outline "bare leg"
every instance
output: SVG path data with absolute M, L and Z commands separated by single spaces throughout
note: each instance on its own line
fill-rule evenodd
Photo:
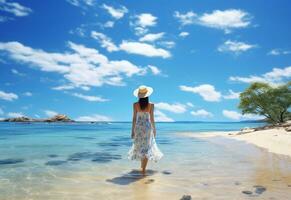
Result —
M 140 167 L 142 170 L 143 166 L 143 159 L 141 159 L 141 167 Z
M 147 163 L 148 162 L 148 158 L 145 157 L 142 162 L 142 174 L 144 174 L 145 175 Z
M 141 161 L 141 171 L 143 174 L 144 170 L 143 172 L 144 166 L 144 158 L 142 158 Z

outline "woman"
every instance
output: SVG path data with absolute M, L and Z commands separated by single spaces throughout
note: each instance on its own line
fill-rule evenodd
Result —
M 145 174 L 147 164 L 148 160 L 152 160 L 156 162 L 162 158 L 163 154 L 158 148 L 155 139 L 156 135 L 156 131 L 154 117 L 154 104 L 149 103 L 149 96 L 152 94 L 153 90 L 152 88 L 143 85 L 134 91 L 134 96 L 139 98 L 138 102 L 134 103 L 133 107 L 133 111 L 132 130 L 131 137 L 133 140 L 133 144 L 131 148 L 128 153 L 128 158 L 132 160 L 141 160 L 141 170 L 142 174 Z

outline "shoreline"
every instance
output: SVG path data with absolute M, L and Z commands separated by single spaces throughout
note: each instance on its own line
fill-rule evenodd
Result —
M 249 132 L 235 131 L 220 131 L 208 132 L 204 132 L 198 135 L 197 132 L 187 132 L 179 134 L 179 135 L 187 137 L 197 138 L 204 139 L 216 137 L 220 137 L 237 140 L 248 143 L 267 150 L 269 152 L 273 153 L 287 156 L 291 157 L 291 132 L 286 131 L 283 127 L 278 127 L 274 128 Z
M 165 156 L 157 163 L 149 161 L 147 176 L 140 176 L 139 163 L 133 162 L 127 159 L 127 153 L 131 145 L 129 136 L 126 132 L 128 124 L 95 128 L 88 124 L 84 127 L 77 126 L 49 126 L 44 125 L 27 127 L 11 125 L 0 127 L 0 154 L 1 160 L 0 169 L 0 199 L 32 199 L 36 200 L 55 199 L 97 199 L 115 199 L 121 196 L 128 200 L 166 199 L 170 200 L 185 199 L 249 199 L 253 198 L 264 199 L 287 199 L 291 194 L 291 159 L 272 154 L 248 144 L 223 138 L 215 138 L 203 141 L 199 139 L 182 138 L 174 134 L 187 129 L 193 131 L 198 128 L 211 129 L 215 131 L 224 128 L 236 130 L 243 126 L 219 125 L 210 126 L 206 124 L 198 127 L 185 124 L 181 126 L 171 125 L 161 126 L 157 142 Z M 197 135 L 210 135 L 197 132 Z M 236 132 L 232 131 L 224 134 Z

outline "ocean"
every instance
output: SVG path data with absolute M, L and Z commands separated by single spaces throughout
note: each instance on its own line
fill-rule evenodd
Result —
M 263 123 L 240 122 L 235 123 L 219 122 L 191 122 L 157 123 L 157 143 L 164 156 L 158 163 L 149 162 L 147 176 L 142 178 L 139 172 L 140 162 L 127 160 L 127 153 L 132 143 L 130 138 L 131 130 L 131 123 L 120 122 L 104 123 L 8 123 L 2 122 L 0 126 L 0 200 L 19 199 L 135 199 L 155 199 L 159 198 L 178 199 L 185 194 L 189 194 L 193 197 L 208 199 L 232 199 L 236 197 L 243 198 L 245 194 L 241 192 L 247 188 L 251 189 L 256 184 L 260 184 L 261 179 L 271 176 L 267 183 L 275 185 L 273 192 L 269 194 L 283 197 L 291 193 L 281 193 L 288 188 L 288 183 L 282 185 L 282 180 L 289 181 L 290 171 L 290 160 L 281 158 L 248 144 L 220 139 L 211 141 L 182 137 L 178 133 L 191 132 L 195 134 L 203 134 L 210 131 L 229 131 L 238 130 L 244 127 L 255 127 L 263 125 Z M 275 170 L 274 159 L 280 167 Z M 273 172 L 264 173 L 267 169 Z M 263 177 L 256 177 L 261 173 Z M 274 179 L 281 180 L 276 182 Z

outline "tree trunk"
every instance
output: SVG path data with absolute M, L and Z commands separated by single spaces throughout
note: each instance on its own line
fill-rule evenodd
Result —
M 283 123 L 284 121 L 284 113 L 287 111 L 285 110 L 281 112 L 280 115 L 280 123 Z

